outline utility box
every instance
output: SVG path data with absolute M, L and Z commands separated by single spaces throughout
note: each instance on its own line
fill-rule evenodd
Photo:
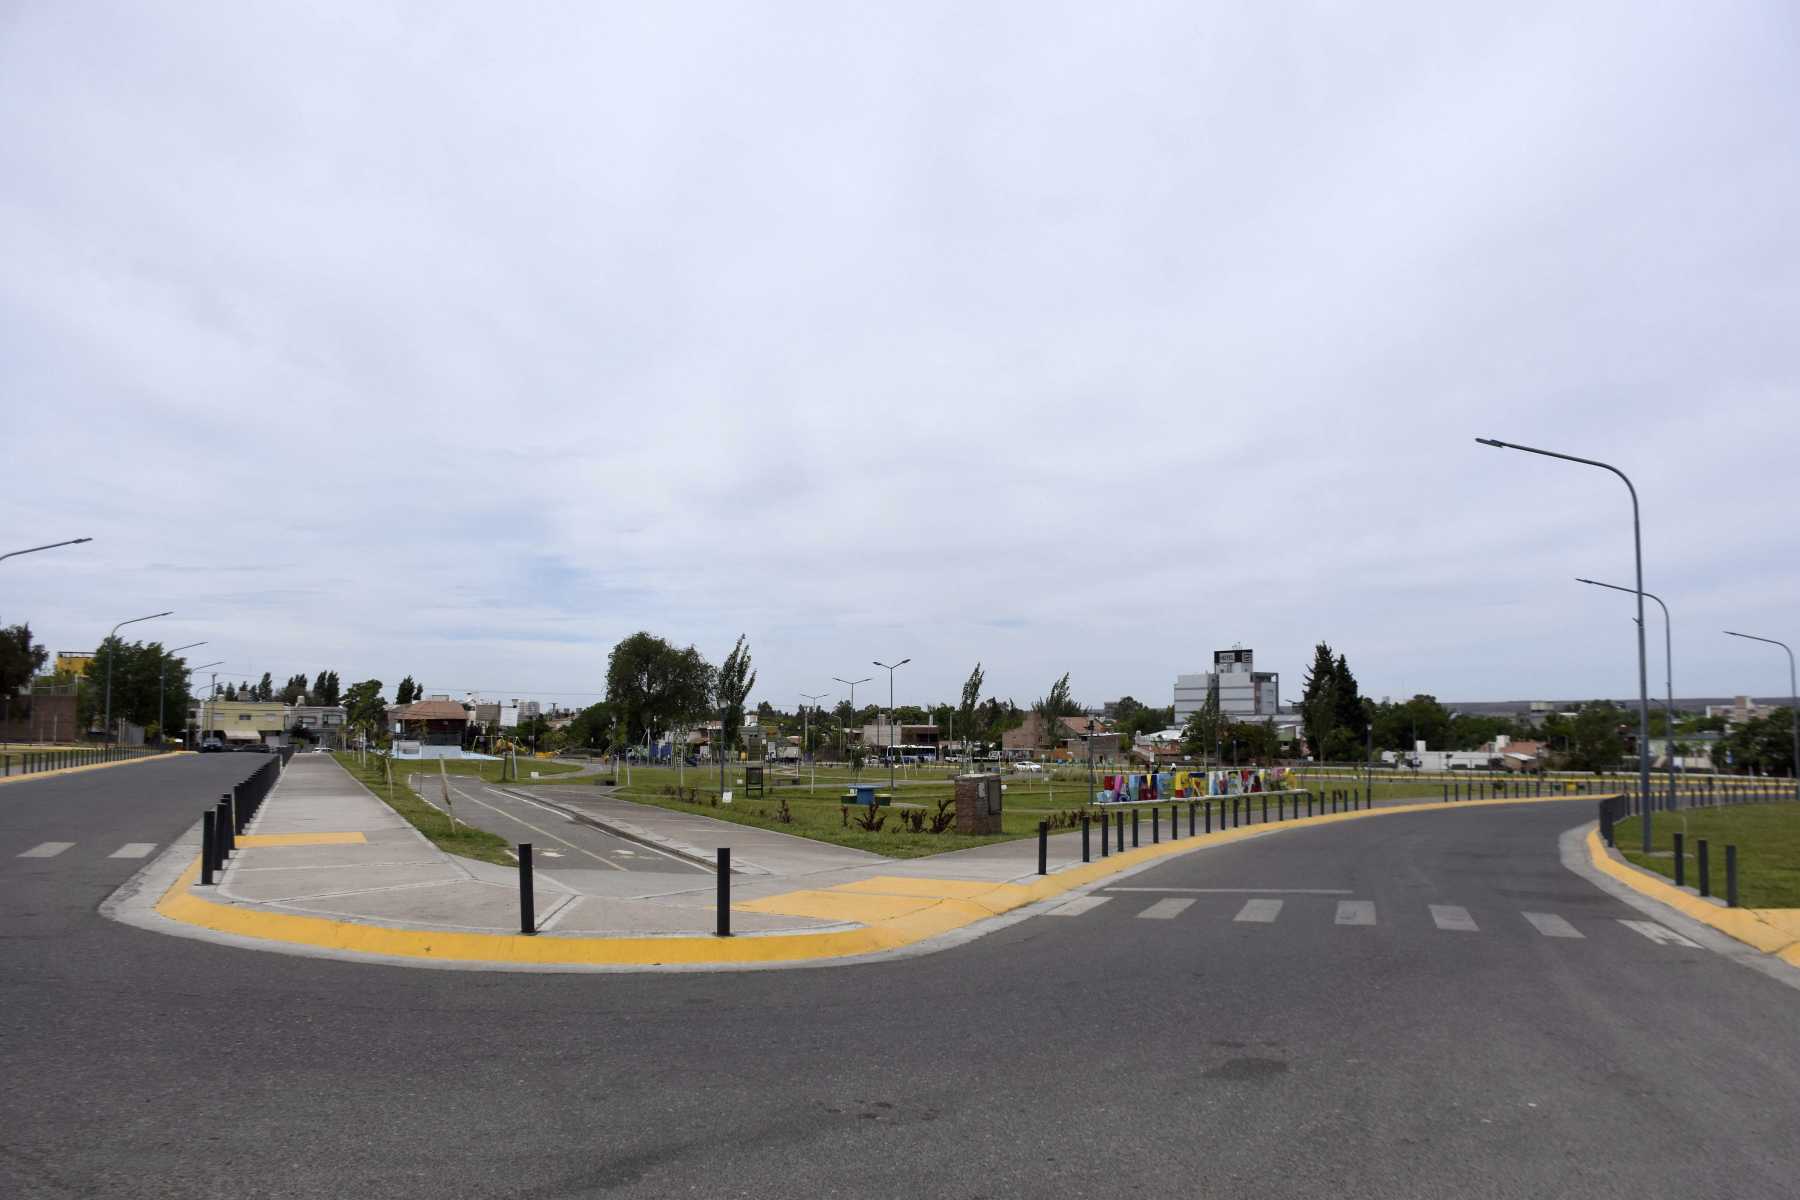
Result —
M 999 774 L 971 773 L 956 776 L 954 788 L 956 817 L 956 828 L 959 833 L 994 834 L 1002 832 L 1003 802 L 1002 783 Z

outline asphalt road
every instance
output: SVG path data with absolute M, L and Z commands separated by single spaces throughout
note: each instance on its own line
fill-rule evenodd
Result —
M 500 836 L 515 844 L 529 841 L 534 847 L 534 863 L 547 874 L 577 881 L 587 872 L 642 871 L 661 873 L 711 874 L 706 868 L 644 844 L 610 834 L 532 796 L 531 784 L 512 788 L 485 784 L 467 777 L 449 777 L 457 818 Z M 438 782 L 428 774 L 416 778 L 414 787 L 433 804 L 439 803 Z
M 1800 1039 L 1792 1034 L 1800 991 L 1703 949 L 1655 942 L 1618 921 L 1640 917 L 1559 865 L 1556 835 L 1590 815 L 1587 803 L 1431 812 L 1283 832 L 1182 858 L 1122 881 L 1081 914 L 1035 916 L 945 953 L 863 966 L 713 975 L 519 975 L 421 970 L 272 955 L 140 931 L 94 916 L 106 872 L 11 856 L 33 838 L 97 843 L 165 837 L 191 801 L 150 799 L 216 768 L 192 758 L 138 789 L 142 800 L 58 797 L 37 783 L 0 790 L 8 857 L 0 861 L 0 1021 L 8 1086 L 0 1091 L 0 1194 L 11 1196 L 934 1196 L 1791 1197 L 1800 1165 Z M 1338 924 L 1339 901 L 1372 903 L 1373 924 Z M 1560 916 L 1581 938 L 1543 934 L 1524 912 Z M 1273 921 L 1236 920 L 1250 900 L 1279 901 Z M 1441 928 L 1429 906 L 1466 908 L 1468 928 Z M 1192 899 L 1168 918 L 1140 915 L 1158 901 Z

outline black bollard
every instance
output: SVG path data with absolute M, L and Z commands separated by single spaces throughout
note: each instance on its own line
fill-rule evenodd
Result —
M 1213 830 L 1213 813 L 1211 800 L 1204 801 L 1204 829 L 1205 833 L 1210 834 Z
M 1196 836 L 1196 827 L 1197 803 L 1190 800 L 1188 806 L 1188 829 L 1190 838 Z
M 210 809 L 202 814 L 202 845 L 200 883 L 203 886 L 211 886 L 214 881 L 215 857 L 215 840 L 214 823 L 215 815 Z
M 1677 887 L 1685 887 L 1685 835 L 1681 832 L 1673 833 L 1674 881 Z
M 1739 906 L 1737 876 L 1737 848 L 1735 844 L 1727 844 L 1725 849 L 1726 897 L 1727 906 L 1734 908 Z
M 1709 847 L 1707 839 L 1696 839 L 1696 858 L 1698 893 L 1702 896 L 1710 896 L 1710 872 Z
M 1086 814 L 1082 815 L 1082 862 L 1087 863 L 1091 861 L 1090 848 L 1090 817 Z
M 216 806 L 215 828 L 216 842 L 219 852 L 219 858 L 221 867 L 235 848 L 235 840 L 232 834 L 229 800 L 221 799 Z
M 1117 850 L 1122 854 L 1126 848 L 1125 841 L 1125 814 L 1122 809 L 1117 815 L 1116 840 Z
M 1134 807 L 1131 812 L 1131 839 L 1133 848 L 1137 848 L 1140 844 L 1140 811 Z
M 1047 851 L 1048 821 L 1041 820 L 1038 824 L 1038 868 L 1037 872 L 1040 876 L 1047 875 Z
M 1152 844 L 1160 844 L 1160 806 L 1155 806 L 1151 809 L 1152 815 Z
M 717 848 L 716 882 L 716 937 L 731 937 L 730 916 L 730 864 L 731 852 L 729 847 Z
M 1101 848 L 1101 858 L 1109 857 L 1110 851 L 1109 847 L 1111 822 L 1103 811 L 1100 816 Z
M 535 909 L 533 884 L 532 843 L 520 843 L 517 848 L 519 863 L 518 868 L 519 890 L 521 910 L 520 918 L 522 935 L 535 935 Z
M 1261 800 L 1261 821 L 1264 825 L 1268 823 L 1268 795 L 1264 793 Z

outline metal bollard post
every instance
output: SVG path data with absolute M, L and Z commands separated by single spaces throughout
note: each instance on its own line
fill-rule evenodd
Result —
M 1739 906 L 1738 892 L 1737 849 L 1736 844 L 1728 844 L 1725 848 L 1726 896 L 1727 907 L 1735 908 Z
M 1160 844 L 1160 806 L 1156 806 L 1151 809 L 1152 815 L 1152 844 Z
M 1242 826 L 1242 803 L 1241 798 L 1233 795 L 1231 803 L 1231 812 L 1232 828 L 1237 828 Z
M 1123 853 L 1125 849 L 1125 814 L 1122 809 L 1117 815 L 1117 820 L 1115 841 L 1118 852 Z
M 1101 848 L 1101 858 L 1109 857 L 1109 848 L 1111 820 L 1103 811 L 1100 816 Z
M 1190 800 L 1188 806 L 1188 829 L 1190 838 L 1196 836 L 1196 821 L 1197 803 Z
M 1209 835 L 1213 830 L 1213 813 L 1211 799 L 1204 801 L 1204 832 Z
M 200 883 L 203 886 L 212 886 L 214 879 L 215 845 L 214 814 L 211 810 L 203 812 L 202 820 L 202 845 Z
M 532 843 L 521 843 L 517 846 L 519 890 L 521 911 L 520 922 L 522 935 L 536 935 L 533 881 Z
M 1268 795 L 1264 793 L 1261 800 L 1261 823 L 1268 824 Z
M 1131 837 L 1133 849 L 1140 845 L 1140 810 L 1134 807 L 1131 812 Z
M 1040 876 L 1047 875 L 1047 850 L 1048 822 L 1041 819 L 1038 825 L 1038 865 L 1037 872 Z
M 1084 813 L 1081 820 L 1082 836 L 1082 860 L 1084 864 L 1091 861 L 1090 846 L 1090 817 Z
M 1677 887 L 1685 887 L 1685 851 L 1684 847 L 1685 837 L 1684 833 L 1678 831 L 1673 834 L 1674 876 L 1674 882 Z
M 216 806 L 216 815 L 215 825 L 221 865 L 235 849 L 235 839 L 233 834 L 229 799 L 221 799 Z
M 730 864 L 731 852 L 729 846 L 717 849 L 716 937 L 731 937 L 730 918 Z
M 1710 874 L 1709 847 L 1707 839 L 1696 839 L 1696 858 L 1698 893 L 1703 897 L 1711 895 L 1710 886 Z

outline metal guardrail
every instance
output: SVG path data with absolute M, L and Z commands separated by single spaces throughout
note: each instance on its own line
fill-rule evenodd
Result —
M 163 748 L 103 746 L 76 747 L 31 751 L 0 752 L 0 778 L 41 773 L 77 767 L 158 756 L 172 752 Z

